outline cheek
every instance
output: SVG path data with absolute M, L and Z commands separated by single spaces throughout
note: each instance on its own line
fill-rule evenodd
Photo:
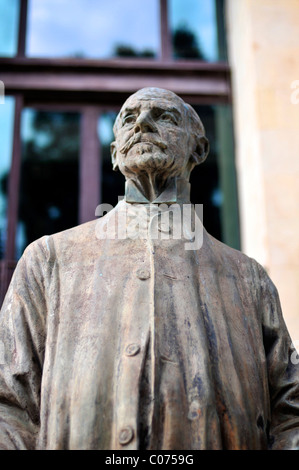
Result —
M 188 154 L 189 144 L 189 136 L 186 132 L 182 131 L 177 132 L 179 131 L 176 129 L 174 130 L 169 130 L 166 134 L 165 132 L 165 136 L 161 136 L 168 142 L 168 147 L 172 150 L 177 152 L 178 151 L 184 156 L 187 152 Z
M 120 148 L 125 144 L 126 144 L 131 137 L 132 135 L 132 131 L 128 130 L 127 131 L 121 130 L 123 131 L 119 131 L 116 142 L 117 142 L 118 148 Z

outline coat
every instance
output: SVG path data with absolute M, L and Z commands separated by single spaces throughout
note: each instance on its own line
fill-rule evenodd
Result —
M 121 200 L 114 209 L 102 218 L 50 236 L 45 236 L 28 246 L 18 264 L 1 310 L 0 324 L 0 449 L 155 449 L 172 450 L 189 449 L 299 449 L 299 367 L 292 358 L 294 351 L 282 314 L 277 290 L 265 271 L 256 261 L 216 240 L 203 229 L 203 243 L 199 250 L 185 250 L 184 240 L 174 239 L 159 240 L 98 237 L 97 231 L 131 205 Z

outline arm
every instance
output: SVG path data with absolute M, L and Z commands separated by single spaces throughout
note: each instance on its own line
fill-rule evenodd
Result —
M 38 241 L 29 246 L 25 251 L 17 266 L 3 304 L 0 317 L 0 449 L 34 449 L 36 439 L 39 429 L 39 413 L 41 380 L 45 342 L 46 302 L 44 293 L 45 287 L 45 270 L 47 266 L 46 253 L 42 242 Z
M 271 404 L 270 445 L 272 449 L 282 449 L 286 450 L 299 449 L 299 364 L 295 364 L 292 343 L 282 315 L 279 297 L 276 289 L 272 282 L 264 270 L 260 266 L 261 294 L 260 300 L 262 316 L 264 341 L 267 364 L 269 389 Z

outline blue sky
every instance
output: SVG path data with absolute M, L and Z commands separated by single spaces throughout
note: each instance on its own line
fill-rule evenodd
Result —
M 10 165 L 12 149 L 13 120 L 14 110 L 14 99 L 11 97 L 6 97 L 4 103 L 5 104 L 0 104 L 0 126 L 1 136 L 0 140 L 1 142 L 0 165 L 0 176 L 9 169 Z
M 0 56 L 11 56 L 15 55 L 16 51 L 17 41 L 17 35 L 19 16 L 19 0 L 0 0 Z
M 204 53 L 206 59 L 210 61 L 217 61 L 217 32 L 216 23 L 215 0 L 169 0 L 170 23 L 174 29 L 182 25 L 187 26 L 192 32 L 196 33 L 199 45 Z
M 159 36 L 159 0 L 151 0 L 144 2 L 137 0 L 29 0 L 27 45 L 26 50 L 28 56 L 39 57 L 58 57 L 80 55 L 103 58 L 111 56 L 114 48 L 118 44 L 123 44 L 135 47 L 139 51 L 146 49 L 152 49 L 158 56 L 160 43 Z M 182 25 L 188 26 L 197 36 L 201 47 L 208 61 L 217 60 L 216 49 L 215 0 L 169 0 L 170 25 L 172 30 Z M 0 55 L 13 56 L 16 52 L 19 0 L 0 0 Z
M 0 179 L 9 172 L 10 168 L 12 151 L 13 124 L 14 106 L 14 99 L 10 97 L 6 97 L 4 103 L 5 104 L 0 104 L 0 140 L 1 144 L 0 151 Z M 6 210 L 6 199 L 0 189 L 0 230 L 5 223 L 6 217 L 5 218 Z
M 118 43 L 134 46 L 139 51 L 146 48 L 159 52 L 159 0 L 152 0 L 145 2 L 134 0 L 71 0 L 29 0 L 28 31 L 27 54 L 31 56 L 68 56 L 76 53 L 91 57 L 109 57 Z M 208 60 L 216 60 L 215 52 L 216 48 L 215 8 L 214 0 L 169 0 L 170 22 L 172 29 L 184 24 L 198 35 L 200 44 L 205 52 Z
M 116 44 L 121 43 L 136 46 L 138 50 L 149 48 L 157 51 L 159 46 L 159 8 L 158 1 L 143 2 L 134 0 L 39 0 L 30 0 L 29 19 L 28 23 L 29 39 L 27 46 L 27 54 L 33 56 L 44 55 L 66 56 L 81 52 L 90 57 L 108 57 Z M 55 34 L 53 34 L 53 25 L 55 25 Z

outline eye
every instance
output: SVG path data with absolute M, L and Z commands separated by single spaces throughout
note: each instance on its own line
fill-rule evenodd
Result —
M 133 124 L 136 120 L 136 116 L 132 114 L 130 114 L 128 115 L 123 118 L 122 125 Z
M 174 124 L 177 125 L 177 121 L 175 117 L 172 113 L 168 112 L 163 112 L 159 117 L 160 120 L 164 122 L 169 122 Z

